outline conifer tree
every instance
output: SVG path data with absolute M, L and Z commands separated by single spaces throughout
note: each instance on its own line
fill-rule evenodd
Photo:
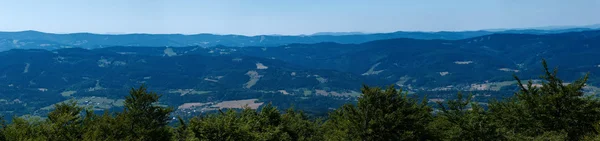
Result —
M 0 141 L 4 141 L 8 140 L 6 138 L 5 131 L 7 126 L 6 121 L 3 116 L 0 116 Z
M 450 133 L 446 136 L 439 137 L 443 139 L 456 140 L 503 140 L 505 139 L 500 130 L 499 131 L 499 126 L 494 124 L 492 118 L 488 114 L 478 103 L 472 102 L 472 95 L 465 96 L 461 93 L 457 93 L 457 99 L 452 100 L 448 100 L 445 104 L 441 102 L 438 102 L 441 111 L 436 118 L 439 120 L 445 120 L 449 124 L 446 124 L 447 128 L 440 131 L 443 132 Z
M 320 125 L 321 123 L 319 118 L 314 121 L 309 120 L 307 116 L 301 111 L 297 111 L 293 108 L 290 108 L 285 111 L 285 113 L 281 115 L 284 133 L 285 131 L 293 141 L 306 141 L 319 140 L 323 140 L 322 135 L 324 135 L 320 131 Z
M 373 141 L 382 140 L 423 140 L 429 137 L 425 127 L 432 119 L 430 107 L 426 105 L 426 99 L 420 103 L 413 98 L 409 98 L 407 93 L 402 93 L 402 91 L 397 91 L 392 85 L 385 90 L 364 86 L 362 89 L 362 94 L 356 106 L 349 104 L 345 105 L 331 113 L 329 119 L 325 124 L 325 136 L 326 140 L 369 140 Z
M 45 122 L 41 120 L 36 118 L 30 119 L 26 119 L 19 117 L 13 117 L 11 124 L 8 124 L 4 130 L 4 134 L 7 141 L 20 140 L 36 140 L 34 141 L 41 140 L 49 140 L 47 136 L 48 134 L 47 122 Z
M 179 123 L 178 124 L 176 128 L 174 129 L 173 140 L 176 141 L 196 141 L 195 135 L 193 133 L 189 128 L 187 123 L 180 117 L 178 116 L 177 118 Z
M 83 139 L 84 128 L 82 113 L 83 108 L 77 106 L 75 101 L 71 101 L 66 103 L 61 103 L 54 105 L 54 110 L 49 113 L 47 121 L 50 124 L 43 124 L 49 126 L 49 130 L 45 131 L 47 134 L 49 140 L 61 140 L 74 141 Z
M 578 140 L 589 134 L 596 135 L 594 127 L 600 119 L 600 102 L 598 99 L 584 95 L 583 89 L 586 85 L 588 74 L 580 79 L 568 84 L 565 83 L 557 77 L 557 69 L 550 71 L 545 60 L 543 60 L 544 75 L 541 77 L 543 80 L 540 87 L 535 86 L 531 80 L 525 86 L 519 78 L 515 76 L 520 90 L 514 97 L 501 102 L 491 103 L 490 110 L 501 125 L 505 125 L 508 133 L 518 136 L 536 136 L 546 134 L 546 132 L 552 132 L 558 136 L 563 132 L 569 140 Z
M 86 131 L 84 135 L 85 140 L 124 140 L 127 136 L 127 132 L 125 132 L 125 126 L 122 120 L 118 119 L 107 111 L 106 111 L 101 115 L 90 115 L 84 123 L 86 123 Z
M 251 125 L 241 123 L 259 124 L 257 120 L 248 117 L 244 120 L 241 119 L 236 112 L 232 110 L 228 110 L 227 112 L 223 112 L 219 110 L 221 112 L 218 114 L 212 114 L 195 117 L 190 120 L 189 127 L 192 131 L 195 136 L 200 140 L 223 141 L 229 141 L 238 140 L 242 141 L 249 140 L 256 140 L 256 137 L 252 135 L 251 130 Z M 248 113 L 255 111 L 250 109 L 245 109 L 243 113 Z M 257 116 L 255 114 L 252 118 Z
M 173 110 L 171 107 L 167 108 L 156 105 L 160 97 L 158 94 L 152 92 L 148 92 L 146 86 L 142 86 L 137 89 L 130 89 L 130 95 L 126 97 L 124 104 L 124 111 L 116 116 L 118 122 L 122 122 L 124 127 L 122 127 L 127 135 L 127 140 L 167 140 L 171 139 L 171 135 L 169 127 L 167 126 L 169 119 L 169 115 Z

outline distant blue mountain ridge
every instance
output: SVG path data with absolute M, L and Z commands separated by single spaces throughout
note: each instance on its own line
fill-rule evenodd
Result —
M 592 25 L 588 26 L 571 26 L 547 27 L 520 29 L 495 29 L 472 31 L 448 31 L 432 32 L 402 31 L 387 33 L 338 32 L 322 32 L 309 35 L 259 35 L 255 36 L 233 35 L 201 34 L 188 35 L 178 34 L 103 34 L 81 33 L 58 34 L 35 31 L 5 32 L 0 32 L 0 51 L 4 51 L 12 49 L 46 49 L 51 50 L 55 49 L 81 47 L 79 48 L 91 49 L 115 46 L 165 46 L 174 47 L 197 46 L 209 47 L 222 45 L 223 46 L 233 46 L 240 47 L 255 46 L 270 47 L 298 43 L 308 44 L 324 42 L 332 42 L 344 44 L 356 44 L 378 40 L 401 38 L 422 39 L 430 40 L 434 39 L 451 40 L 457 40 L 498 33 L 539 34 L 546 34 L 593 30 L 600 28 L 600 25 Z

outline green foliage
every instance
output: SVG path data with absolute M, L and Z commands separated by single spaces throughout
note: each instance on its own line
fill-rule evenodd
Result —
M 68 103 L 63 103 L 55 105 L 55 110 L 49 113 L 47 122 L 50 122 L 43 125 L 48 125 L 49 130 L 47 136 L 49 140 L 82 140 L 83 138 L 82 136 L 84 132 L 83 117 L 81 116 L 81 112 L 83 108 L 76 106 L 76 102 L 72 101 Z
M 425 129 L 427 124 L 432 120 L 431 112 L 431 108 L 427 106 L 425 101 L 420 103 L 414 99 L 408 98 L 407 93 L 402 93 L 402 91 L 397 91 L 392 85 L 385 90 L 378 88 L 371 88 L 365 85 L 362 89 L 363 96 L 358 101 L 357 106 L 353 105 L 347 104 L 330 114 L 329 119 L 324 125 L 325 131 L 325 138 L 328 140 L 418 140 L 427 139 L 429 134 Z
M 86 121 L 84 122 L 87 127 L 86 126 L 86 131 L 84 134 L 85 140 L 121 140 L 125 138 L 124 129 L 120 128 L 122 123 L 106 111 L 103 115 L 89 115 Z
M 194 133 L 191 131 L 187 124 L 181 117 L 177 117 L 177 118 L 179 122 L 178 126 L 174 129 L 174 132 L 172 140 L 177 141 L 196 141 L 199 139 L 195 138 L 195 137 Z
M 253 138 L 250 132 L 250 125 L 244 125 L 239 123 L 244 123 L 235 111 L 228 111 L 225 113 L 221 112 L 221 115 L 214 115 L 216 114 L 200 117 L 196 117 L 190 121 L 190 127 L 196 137 L 201 140 L 216 140 L 214 141 L 223 140 L 252 140 Z
M 445 105 L 439 101 L 438 104 L 441 108 L 441 114 L 440 112 L 437 118 L 436 116 L 438 124 L 443 123 L 441 127 L 438 125 L 437 130 L 447 134 L 439 137 L 443 139 L 456 140 L 500 140 L 505 139 L 499 131 L 499 126 L 493 123 L 493 119 L 489 115 L 479 104 L 472 102 L 472 94 L 465 97 L 459 92 L 456 100 L 449 100 Z
M 557 70 L 549 71 L 546 62 L 543 60 L 543 64 L 545 75 L 540 78 L 545 80 L 540 87 L 535 87 L 531 80 L 525 86 L 516 75 L 515 77 L 521 90 L 514 97 L 501 102 L 495 102 L 490 105 L 490 112 L 494 113 L 494 116 L 500 124 L 505 126 L 506 131 L 511 134 L 520 134 L 523 136 L 536 136 L 545 134 L 545 132 L 566 133 L 568 140 L 578 140 L 589 134 L 598 134 L 594 127 L 600 119 L 600 101 L 589 96 L 584 96 L 583 87 L 585 87 L 588 76 L 587 75 L 580 79 L 570 84 L 566 84 L 557 77 Z
M 212 114 L 193 118 L 190 122 L 189 125 L 195 136 L 201 140 L 258 140 L 275 141 L 284 140 L 295 141 L 316 140 L 320 140 L 319 125 L 315 122 L 309 121 L 307 117 L 301 112 L 296 111 L 292 109 L 288 109 L 286 113 L 282 114 L 274 107 L 270 103 L 262 108 L 259 112 L 248 108 L 246 108 L 240 112 L 229 110 L 226 112 L 221 112 L 218 114 Z
M 12 123 L 5 128 L 4 131 L 5 136 L 6 140 L 10 141 L 15 140 L 29 140 L 33 141 L 50 140 L 45 136 L 49 133 L 46 132 L 48 128 L 42 122 L 42 121 L 35 119 L 31 120 L 27 120 L 22 118 L 13 118 Z
M 147 87 L 142 86 L 138 89 L 130 89 L 130 95 L 126 97 L 124 104 L 125 108 L 123 112 L 119 114 L 116 118 L 122 123 L 124 127 L 122 127 L 127 135 L 126 140 L 167 140 L 171 138 L 168 126 L 169 114 L 174 110 L 170 107 L 166 108 L 155 105 L 158 101 L 160 97 L 158 94 L 151 92 L 147 92 Z
M 0 141 L 4 141 L 7 140 L 6 137 L 5 133 L 5 129 L 7 125 L 5 120 L 4 117 L 0 116 Z
M 95 115 L 92 111 L 88 110 L 83 111 L 83 108 L 77 106 L 74 101 L 55 105 L 55 109 L 48 114 L 48 118 L 44 120 L 32 119 L 26 119 L 18 117 L 14 118 L 11 124 L 2 127 L 0 137 L 9 140 L 64 140 L 69 141 L 92 140 L 167 140 L 171 139 L 171 128 L 167 126 L 169 114 L 172 110 L 171 108 L 165 108 L 153 105 L 158 101 L 158 94 L 146 92 L 146 88 L 142 86 L 138 89 L 132 89 L 125 102 L 125 111 L 115 116 L 106 112 L 102 115 Z
M 297 111 L 292 108 L 286 110 L 286 112 L 281 116 L 282 120 L 282 124 L 285 125 L 283 129 L 286 133 L 288 133 L 291 138 L 296 141 L 323 140 L 323 135 L 320 128 L 321 122 L 320 118 L 314 121 L 309 120 L 307 116 L 301 111 Z

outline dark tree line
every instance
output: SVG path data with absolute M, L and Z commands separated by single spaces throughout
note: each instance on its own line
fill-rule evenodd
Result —
M 219 111 L 218 113 L 198 116 L 186 121 L 180 118 L 176 126 L 169 126 L 169 115 L 174 109 L 155 105 L 160 98 L 158 94 L 146 91 L 146 87 L 131 90 L 125 101 L 123 112 L 98 115 L 89 110 L 77 106 L 74 102 L 57 104 L 46 120 L 28 120 L 15 117 L 9 125 L 3 119 L 0 123 L 0 140 L 18 141 L 23 140 L 77 141 L 82 140 L 172 140 L 183 141 L 208 140 L 212 141 L 227 140 L 243 141 L 248 140 L 278 141 L 283 140 L 295 141 L 318 140 L 378 141 L 399 140 L 600 140 L 600 101 L 594 97 L 584 95 L 583 91 L 588 75 L 568 85 L 558 78 L 556 70 L 550 71 L 544 60 L 544 74 L 541 78 L 545 80 L 538 88 L 531 81 L 524 83 L 516 76 L 520 89 L 513 97 L 491 102 L 485 107 L 473 101 L 471 95 L 458 94 L 456 99 L 438 103 L 438 108 L 429 106 L 426 99 L 412 98 L 406 93 L 391 86 L 385 89 L 363 86 L 361 96 L 356 104 L 347 104 L 330 113 L 326 119 L 310 119 L 301 111 L 290 109 L 282 111 L 269 104 L 258 110 L 251 109 Z

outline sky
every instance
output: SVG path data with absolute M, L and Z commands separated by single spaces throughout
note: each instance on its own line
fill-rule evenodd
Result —
M 13 31 L 34 30 L 53 33 L 72 33 L 79 32 L 102 33 L 173 33 L 190 34 L 205 33 L 255 35 L 276 34 L 289 35 L 310 34 L 318 32 L 366 32 L 371 33 L 401 31 L 453 31 L 507 28 L 518 28 L 571 25 L 588 25 L 600 23 L 600 0 L 0 0 L 0 31 Z

